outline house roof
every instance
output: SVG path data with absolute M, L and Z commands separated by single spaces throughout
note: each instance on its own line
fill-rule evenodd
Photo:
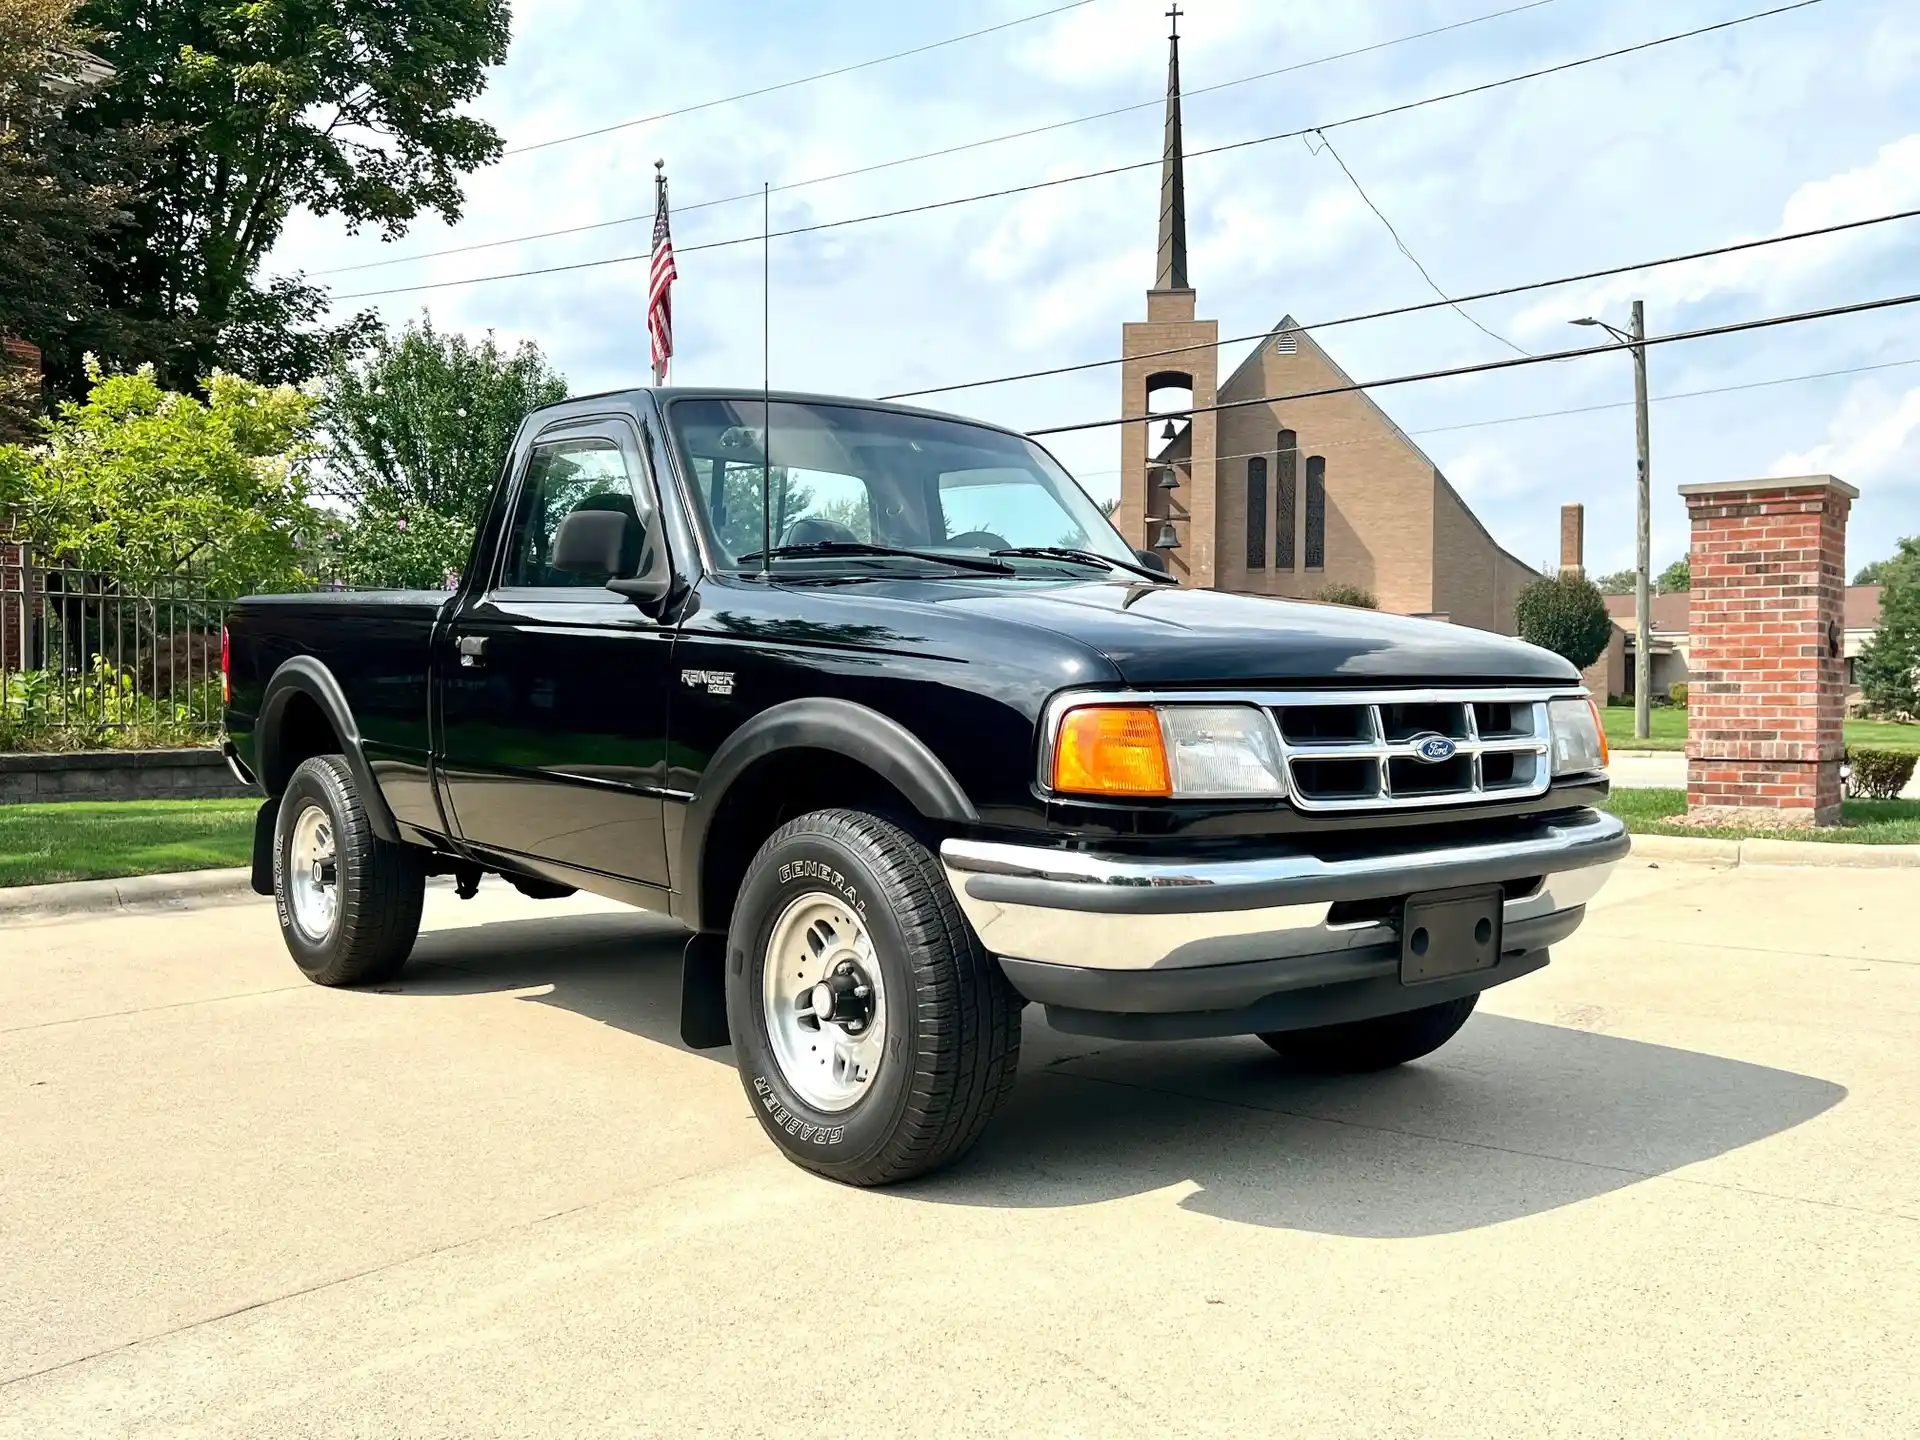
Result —
M 1845 594 L 1843 627 L 1848 630 L 1872 630 L 1878 626 L 1880 612 L 1881 586 L 1849 586 Z M 1651 609 L 1652 630 L 1656 634 L 1685 634 L 1690 628 L 1690 596 L 1686 593 L 1653 595 Z M 1632 631 L 1635 617 L 1635 597 L 1629 594 L 1605 596 L 1608 613 L 1622 629 Z

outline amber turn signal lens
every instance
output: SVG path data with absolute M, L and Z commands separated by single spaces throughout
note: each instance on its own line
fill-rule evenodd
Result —
M 1054 751 L 1052 786 L 1058 792 L 1116 796 L 1169 796 L 1173 789 L 1159 719 L 1154 710 L 1145 707 L 1089 706 L 1069 711 L 1061 723 Z
M 1610 749 L 1604 726 L 1602 714 L 1594 698 L 1590 693 L 1587 698 L 1589 706 L 1592 711 L 1595 727 L 1599 740 L 1599 750 L 1602 768 L 1606 768 L 1610 763 Z

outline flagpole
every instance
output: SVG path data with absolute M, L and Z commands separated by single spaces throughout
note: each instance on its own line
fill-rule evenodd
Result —
M 655 163 L 656 173 L 656 228 L 658 224 L 658 218 L 665 208 L 667 199 L 666 192 L 666 179 L 664 173 L 664 159 L 657 159 Z M 664 368 L 658 356 L 656 351 L 652 366 L 652 384 L 658 389 L 664 382 Z

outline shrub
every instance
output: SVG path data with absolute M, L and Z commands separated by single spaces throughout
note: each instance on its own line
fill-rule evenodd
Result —
M 1872 749 L 1855 749 L 1848 752 L 1849 769 L 1847 787 L 1849 794 L 1857 798 L 1888 800 L 1898 798 L 1911 779 L 1920 756 L 1916 754 Z
M 90 670 L 66 674 L 51 670 L 12 671 L 6 675 L 0 694 L 0 751 L 65 751 L 102 748 L 115 749 L 169 748 L 208 743 L 218 730 L 221 714 L 220 678 L 204 669 L 163 697 L 140 692 L 134 674 L 94 655 Z
M 1676 682 L 1669 687 L 1669 698 L 1674 706 L 1685 707 L 1688 703 L 1688 684 L 1684 682 Z
M 1517 599 L 1515 614 L 1520 637 L 1529 642 L 1558 654 L 1583 671 L 1606 651 L 1615 629 L 1600 590 L 1583 575 L 1572 573 L 1540 577 L 1523 588 Z
M 1369 590 L 1361 586 L 1338 583 L 1330 583 L 1321 587 L 1314 597 L 1321 602 L 1358 608 L 1378 609 L 1377 597 Z

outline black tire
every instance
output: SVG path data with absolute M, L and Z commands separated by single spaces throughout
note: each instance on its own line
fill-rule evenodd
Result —
M 1451 1040 L 1472 1014 L 1478 999 L 1477 993 L 1428 1007 L 1367 1020 L 1300 1030 L 1262 1033 L 1259 1037 L 1293 1069 L 1318 1073 L 1360 1073 L 1390 1068 L 1425 1056 Z
M 307 759 L 295 770 L 281 799 L 273 859 L 274 894 L 281 931 L 295 963 L 310 980 L 326 986 L 364 985 L 390 979 L 402 969 L 418 935 L 424 897 L 424 871 L 419 853 L 409 847 L 380 840 L 374 835 L 349 769 L 341 755 L 325 755 Z M 297 919 L 290 895 L 291 849 L 305 813 L 317 809 L 323 813 L 333 837 L 337 897 L 332 921 L 323 934 L 311 934 Z
M 1014 1085 L 1020 1048 L 1020 1000 L 960 914 L 933 853 L 899 826 L 861 811 L 823 810 L 800 817 L 775 832 L 754 857 L 734 909 L 727 945 L 726 1000 L 739 1074 L 754 1112 L 770 1138 L 797 1164 L 847 1184 L 870 1186 L 901 1181 L 949 1164 L 973 1146 Z M 776 926 L 789 907 L 809 894 L 834 896 L 856 913 L 871 941 L 886 1026 L 883 1054 L 864 1092 L 845 1109 L 827 1110 L 810 1103 L 785 1076 L 768 1031 L 762 983 Z

